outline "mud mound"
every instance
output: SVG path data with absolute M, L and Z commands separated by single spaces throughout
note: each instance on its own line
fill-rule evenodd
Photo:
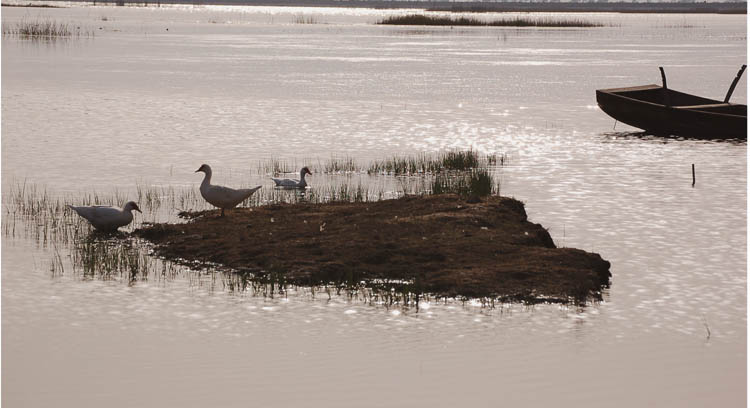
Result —
M 284 276 L 285 282 L 302 285 L 337 284 L 392 281 L 409 282 L 414 291 L 451 296 L 483 297 L 490 296 L 522 300 L 547 299 L 561 301 L 595 299 L 603 286 L 609 283 L 609 263 L 596 254 L 569 248 L 556 248 L 548 232 L 541 225 L 528 222 L 523 203 L 510 198 L 490 197 L 480 202 L 469 203 L 452 194 L 403 198 L 378 202 L 278 205 L 230 210 L 222 219 L 217 211 L 185 213 L 192 220 L 185 224 L 158 224 L 138 230 L 134 233 L 156 244 L 157 252 L 165 258 L 217 263 L 259 276 L 273 272 Z

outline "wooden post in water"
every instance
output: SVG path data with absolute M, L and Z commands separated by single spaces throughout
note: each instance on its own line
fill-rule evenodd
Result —
M 692 185 L 694 188 L 695 182 L 695 164 L 692 164 Z

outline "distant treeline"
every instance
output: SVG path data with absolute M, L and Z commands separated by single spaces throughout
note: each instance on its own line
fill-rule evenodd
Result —
M 470 12 L 610 12 L 633 13 L 700 13 L 747 14 L 747 2 L 639 2 L 609 2 L 605 0 L 579 1 L 579 2 L 552 0 L 517 2 L 493 1 L 457 1 L 373 0 L 209 0 L 205 1 L 183 0 L 153 0 L 149 1 L 111 0 L 102 2 L 92 1 L 85 1 L 100 4 L 104 3 L 121 5 L 130 4 L 149 5 L 172 4 L 219 5 L 276 6 L 303 7 L 350 7 L 384 9 L 419 9 L 431 11 Z

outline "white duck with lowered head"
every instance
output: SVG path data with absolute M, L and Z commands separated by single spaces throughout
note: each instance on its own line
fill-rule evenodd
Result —
M 209 203 L 216 207 L 221 208 L 221 216 L 224 216 L 224 210 L 233 208 L 249 197 L 262 187 L 260 186 L 249 189 L 234 189 L 227 187 L 215 185 L 211 184 L 212 171 L 210 166 L 206 164 L 202 164 L 196 172 L 204 172 L 205 176 L 200 186 L 200 191 L 203 198 Z
M 132 210 L 142 212 L 134 201 L 129 201 L 121 208 L 106 206 L 75 206 L 69 205 L 68 207 L 75 211 L 78 215 L 87 220 L 95 229 L 103 231 L 115 231 L 120 227 L 130 224 L 133 219 Z
M 308 185 L 305 180 L 305 175 L 308 174 L 312 175 L 311 171 L 307 167 L 303 167 L 300 171 L 300 180 L 288 179 L 280 179 L 272 178 L 272 179 L 277 187 L 294 188 L 304 188 Z

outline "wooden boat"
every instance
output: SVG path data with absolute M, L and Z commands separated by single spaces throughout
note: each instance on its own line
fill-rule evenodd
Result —
M 596 96 L 599 107 L 610 116 L 619 121 L 656 135 L 672 135 L 706 139 L 747 139 L 747 105 L 728 103 L 735 87 L 746 67 L 743 65 L 731 85 L 723 102 L 676 91 L 667 88 L 666 79 L 663 68 L 661 68 L 663 86 L 652 85 L 596 90 Z

